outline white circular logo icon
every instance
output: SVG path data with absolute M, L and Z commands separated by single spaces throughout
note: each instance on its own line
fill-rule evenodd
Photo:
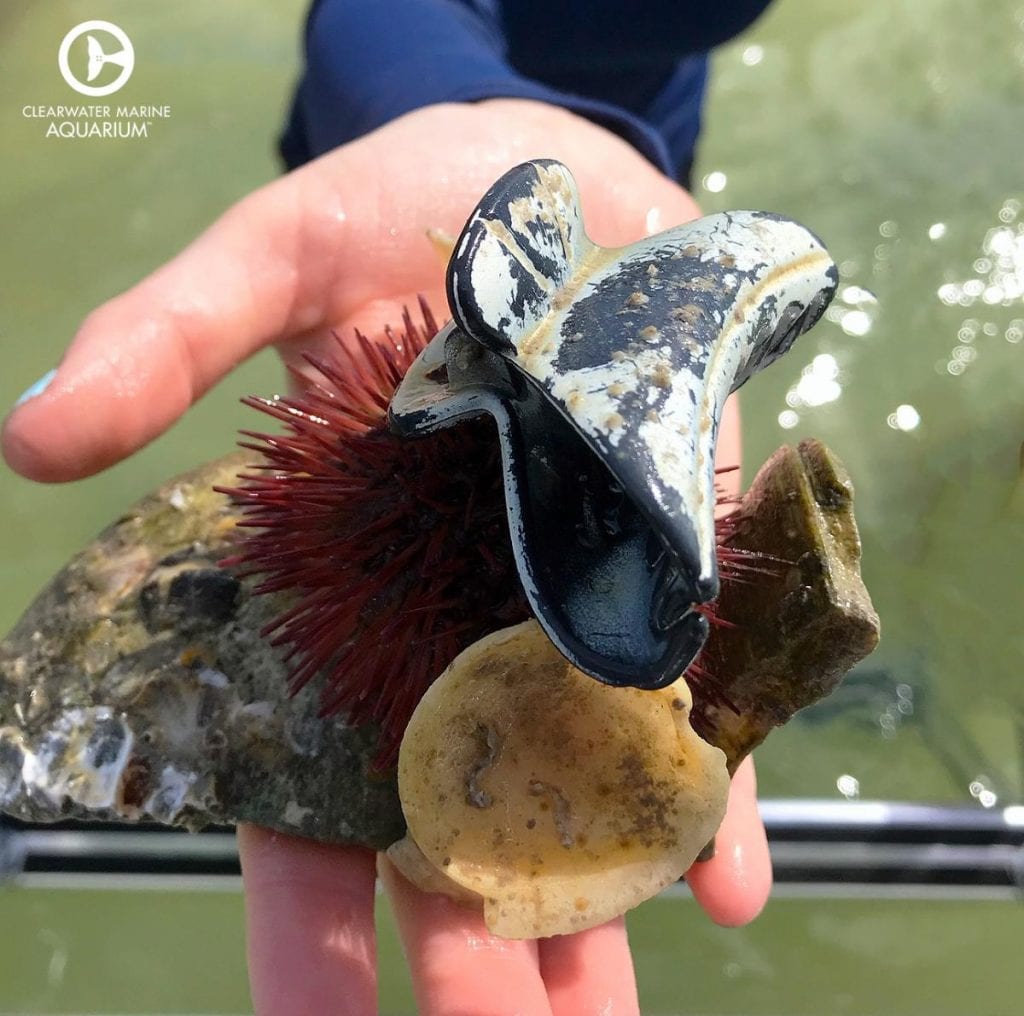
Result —
M 112 94 L 124 86 L 132 74 L 134 66 L 134 50 L 128 35 L 115 24 L 101 20 L 90 20 L 77 25 L 66 34 L 60 45 L 58 56 L 58 66 L 62 76 L 69 86 L 81 94 L 98 97 Z M 84 81 L 71 70 L 69 59 L 72 45 L 85 34 L 87 47 L 84 63 Z M 113 80 L 101 85 L 92 85 L 88 83 L 101 76 L 108 65 L 118 66 L 122 69 Z

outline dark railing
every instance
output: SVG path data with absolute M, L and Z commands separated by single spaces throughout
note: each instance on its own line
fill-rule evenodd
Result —
M 775 799 L 760 803 L 773 854 L 776 882 L 780 892 L 833 895 L 839 892 L 889 895 L 894 892 L 996 896 L 1024 900 L 1024 805 L 989 809 L 886 802 L 849 802 Z M 238 876 L 239 867 L 234 838 L 229 829 L 208 830 L 198 835 L 152 826 L 132 827 L 65 823 L 53 826 L 28 825 L 0 818 L 0 881 L 21 881 L 46 874 L 48 884 L 61 884 L 61 876 L 151 876 L 199 877 Z

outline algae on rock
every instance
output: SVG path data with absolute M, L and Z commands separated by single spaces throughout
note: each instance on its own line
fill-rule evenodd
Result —
M 39 596 L 0 647 L 0 810 L 20 819 L 46 822 L 66 819 L 149 820 L 196 829 L 211 823 L 249 821 L 326 841 L 384 847 L 405 830 L 393 778 L 370 771 L 376 745 L 373 730 L 349 728 L 342 718 L 320 719 L 314 689 L 289 697 L 286 665 L 258 632 L 283 606 L 280 596 L 251 596 L 253 582 L 238 579 L 216 563 L 232 551 L 230 540 L 239 513 L 213 485 L 233 484 L 246 459 L 237 453 L 172 481 L 132 508 L 67 565 Z

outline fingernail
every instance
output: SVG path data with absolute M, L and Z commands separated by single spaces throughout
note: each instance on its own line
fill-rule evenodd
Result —
M 45 374 L 25 391 L 22 394 L 15 403 L 16 408 L 29 400 L 42 394 L 50 384 L 56 375 L 56 369 L 53 369 Z

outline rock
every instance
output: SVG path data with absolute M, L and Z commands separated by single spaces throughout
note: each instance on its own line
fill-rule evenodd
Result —
M 776 727 L 785 723 L 795 712 L 829 695 L 853 666 L 873 651 L 879 639 L 879 620 L 860 575 L 861 544 L 853 512 L 853 486 L 841 462 L 818 440 L 805 440 L 796 448 L 782 446 L 760 469 L 732 520 L 733 534 L 725 546 L 765 556 L 746 562 L 756 569 L 751 582 L 724 584 L 718 603 L 720 615 L 734 627 L 714 629 L 702 661 L 716 678 L 717 702 L 695 690 L 692 722 L 698 733 L 725 751 L 731 772 Z
M 233 484 L 246 459 L 235 454 L 173 481 L 134 507 L 72 561 L 40 595 L 0 647 L 0 810 L 20 819 L 43 822 L 71 819 L 157 822 L 197 829 L 212 823 L 253 822 L 326 841 L 384 847 L 403 835 L 404 826 L 394 778 L 370 771 L 376 743 L 373 730 L 348 728 L 343 719 L 320 720 L 314 688 L 289 698 L 286 666 L 258 632 L 285 604 L 279 596 L 252 597 L 252 584 L 217 566 L 230 551 L 237 511 L 212 486 Z

